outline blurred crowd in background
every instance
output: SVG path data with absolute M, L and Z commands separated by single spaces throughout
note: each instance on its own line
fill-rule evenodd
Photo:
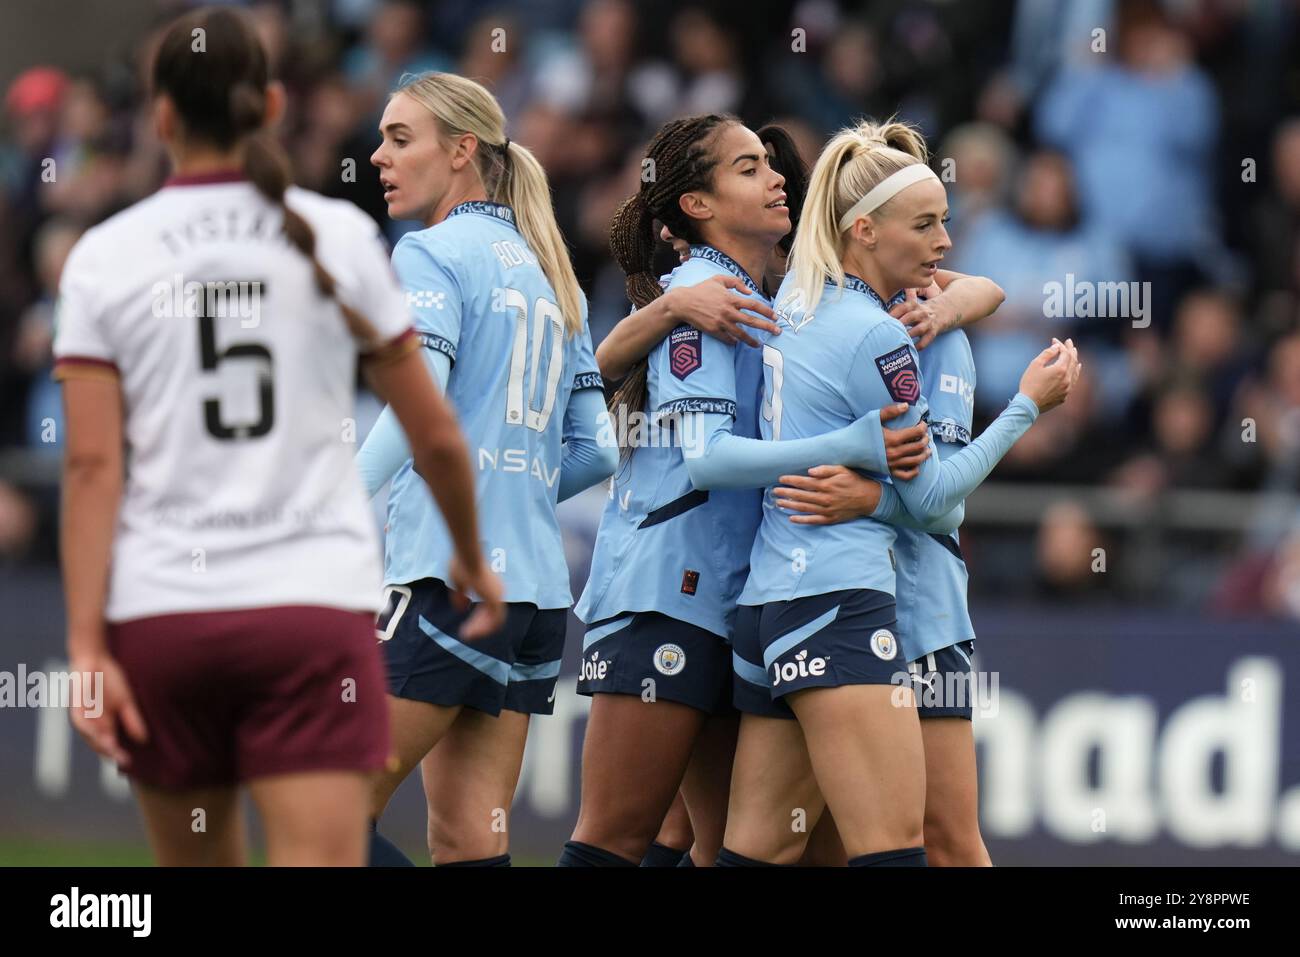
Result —
M 916 0 L 673 3 L 629 0 L 445 0 L 288 0 L 246 4 L 291 95 L 281 131 L 301 186 L 357 202 L 394 238 L 414 224 L 390 223 L 370 158 L 385 97 L 404 73 L 437 68 L 485 81 L 506 109 L 510 136 L 534 150 L 550 174 L 558 216 L 591 303 L 592 336 L 597 342 L 627 310 L 622 278 L 606 246 L 609 220 L 618 203 L 637 186 L 642 147 L 658 125 L 675 115 L 734 112 L 753 127 L 772 119 L 788 127 L 810 164 L 829 134 L 859 116 L 898 116 L 923 129 L 949 190 L 953 247 L 945 266 L 994 278 L 1008 294 L 1000 311 L 970 333 L 978 368 L 977 428 L 1005 406 L 1025 365 L 1053 337 L 1073 336 L 1085 361 L 1084 379 L 1066 406 L 1043 419 L 999 466 L 995 481 L 1109 488 L 1129 506 L 1157 516 L 1170 490 L 1300 491 L 1300 4 L 1292 0 L 971 0 L 959 3 Z M 159 187 L 167 162 L 152 131 L 145 72 L 156 31 L 127 44 L 107 47 L 94 70 L 69 70 L 57 63 L 28 68 L 7 85 L 0 148 L 0 448 L 58 454 L 59 394 L 49 377 L 54 298 L 62 263 L 81 231 Z M 1142 588 L 1122 587 L 1125 529 L 1105 529 L 1079 497 L 1064 496 L 1011 538 L 1023 561 L 982 563 L 971 584 L 976 593 L 1195 601 L 1232 613 L 1300 616 L 1300 515 L 1264 509 L 1231 536 L 1184 535 L 1165 559 L 1170 575 L 1127 577 Z M 58 490 L 0 478 L 0 561 L 53 561 Z M 1146 283 L 1124 317 L 1049 317 L 1044 285 Z M 1115 544 L 1107 576 L 1096 575 L 1094 547 Z M 189 5 L 157 3 L 158 27 Z M 978 523 L 963 531 L 968 554 L 982 542 Z

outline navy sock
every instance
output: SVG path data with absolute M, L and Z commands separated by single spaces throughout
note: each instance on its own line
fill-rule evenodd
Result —
M 646 867 L 678 867 L 683 857 L 689 857 L 688 851 L 678 850 L 654 841 L 647 850 L 639 866 Z
M 562 867 L 634 867 L 638 865 L 606 850 L 577 841 L 567 841 L 556 865 Z
M 457 861 L 436 865 L 440 867 L 511 867 L 511 859 L 509 853 L 491 857 L 491 858 Z
M 924 847 L 896 849 L 862 855 L 848 860 L 847 864 L 851 867 L 884 866 L 928 866 L 927 859 Z
M 682 867 L 691 868 L 695 866 L 691 855 L 689 851 L 686 851 L 676 865 L 678 867 Z
M 377 831 L 377 821 L 372 819 L 369 826 L 369 844 L 368 867 L 414 867 L 415 865 L 406 855 Z
M 715 867 L 774 867 L 783 866 L 746 857 L 724 847 L 720 849 Z

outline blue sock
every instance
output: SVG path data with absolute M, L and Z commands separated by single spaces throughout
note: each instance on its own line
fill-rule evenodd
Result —
M 491 858 L 457 861 L 436 865 L 440 867 L 511 867 L 511 858 L 508 852 Z
M 858 856 L 848 860 L 847 865 L 851 867 L 884 866 L 915 866 L 924 867 L 928 866 L 927 859 L 924 847 L 914 847 L 883 851 Z
M 377 832 L 377 821 L 372 819 L 369 825 L 369 846 L 368 867 L 415 867 L 414 863 L 408 858 L 393 844 Z
M 776 867 L 783 866 L 746 857 L 724 847 L 720 849 L 715 867 Z
M 695 866 L 689 850 L 682 855 L 676 866 L 690 868 Z
M 688 851 L 678 850 L 654 841 L 647 850 L 639 866 L 646 867 L 678 867 L 683 857 L 689 857 Z
M 634 867 L 638 865 L 606 850 L 581 842 L 569 841 L 565 843 L 563 851 L 556 864 L 561 867 Z

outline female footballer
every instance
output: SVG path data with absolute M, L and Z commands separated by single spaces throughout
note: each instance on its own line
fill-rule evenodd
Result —
M 508 866 L 508 817 L 520 770 L 530 714 L 551 714 L 571 599 L 556 503 L 613 474 L 618 449 L 597 439 L 605 415 L 604 396 L 586 322 L 586 305 L 553 214 L 546 174 L 530 152 L 505 136 L 505 118 L 495 98 L 475 81 L 442 72 L 409 78 L 391 95 L 381 121 L 382 142 L 371 158 L 383 183 L 390 217 L 420 221 L 426 228 L 403 236 L 393 252 L 393 264 L 413 306 L 424 355 L 462 421 L 472 447 L 483 548 L 503 581 L 508 613 L 501 632 L 469 644 L 456 636 L 465 612 L 454 604 L 450 586 L 452 544 L 441 516 L 431 507 L 393 417 L 383 413 L 357 457 L 371 495 L 392 477 L 385 552 L 388 605 L 378 625 L 387 663 L 396 763 L 378 780 L 372 809 L 377 818 L 402 780 L 423 758 L 431 853 L 437 865 Z M 376 835 L 373 862 L 403 864 L 400 852 Z
M 826 806 L 833 815 L 851 865 L 923 865 L 924 759 L 920 731 L 909 687 L 900 702 L 892 678 L 898 653 L 892 519 L 918 521 L 949 532 L 960 521 L 960 503 L 1041 411 L 1060 403 L 1078 371 L 1074 350 L 1058 343 L 1034 360 L 1012 405 L 977 440 L 942 463 L 925 459 L 913 480 L 897 482 L 883 494 L 874 518 L 831 525 L 793 522 L 766 496 L 735 636 L 736 698 L 742 717 L 721 865 L 795 863 L 802 853 L 808 832 Z M 887 310 L 912 289 L 929 287 L 947 248 L 945 190 L 924 162 L 924 143 L 904 124 L 863 124 L 832 139 L 816 162 L 788 273 L 777 298 L 783 334 L 764 345 L 763 436 L 775 441 L 814 436 L 889 401 L 910 403 L 905 425 L 927 414 L 917 357 L 906 330 Z M 791 827 L 794 813 L 806 814 L 806 827 Z
M 465 630 L 476 635 L 496 628 L 502 616 L 495 580 L 479 548 L 465 440 L 418 356 L 405 305 L 374 224 L 353 206 L 290 187 L 287 163 L 266 130 L 283 109 L 283 89 L 269 81 L 267 56 L 243 15 L 203 8 L 170 25 L 151 65 L 155 123 L 175 171 L 161 190 L 85 233 L 63 273 L 55 351 L 68 416 L 61 543 L 71 668 L 104 674 L 104 708 L 95 718 L 74 706 L 72 722 L 98 752 L 118 762 L 131 778 L 156 859 L 163 865 L 235 865 L 245 860 L 238 787 L 247 784 L 263 822 L 271 865 L 362 864 L 371 772 L 383 767 L 389 749 L 381 664 L 371 636 L 380 576 L 377 540 L 345 436 L 353 408 L 357 354 L 375 391 L 390 399 L 456 543 L 455 585 L 489 599 Z

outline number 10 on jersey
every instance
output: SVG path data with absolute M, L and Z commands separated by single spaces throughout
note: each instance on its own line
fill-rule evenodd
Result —
M 513 287 L 497 290 L 501 310 L 515 313 L 515 326 L 507 390 L 505 419 L 508 424 L 523 425 L 540 432 L 545 430 L 553 411 L 563 367 L 564 323 L 558 305 L 539 296 L 532 305 L 531 327 L 527 300 L 523 293 Z M 548 323 L 550 327 L 550 348 L 541 408 L 535 408 L 539 364 Z M 528 395 L 525 403 L 525 371 L 530 369 Z

